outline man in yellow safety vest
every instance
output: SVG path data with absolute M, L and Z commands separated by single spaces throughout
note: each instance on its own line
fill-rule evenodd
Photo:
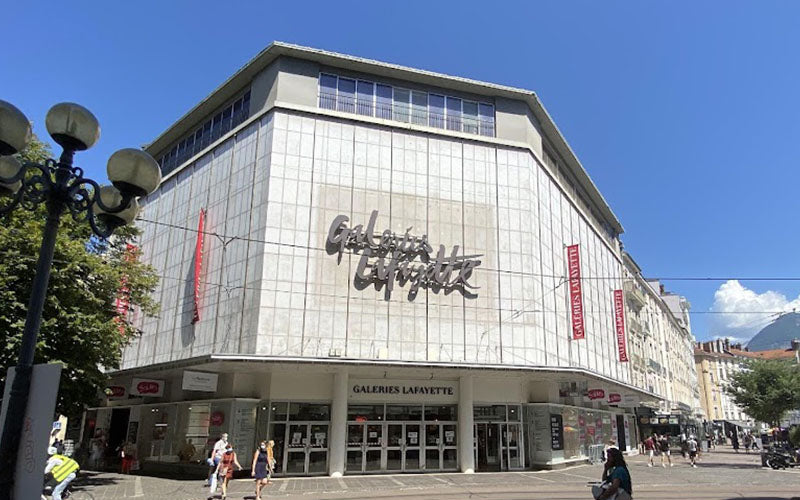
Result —
M 75 478 L 79 469 L 79 464 L 74 460 L 66 456 L 58 454 L 56 448 L 51 446 L 48 449 L 49 458 L 45 470 L 45 474 L 51 473 L 57 484 L 54 488 L 52 494 L 53 500 L 62 500 L 61 494 L 65 491 L 68 486 Z

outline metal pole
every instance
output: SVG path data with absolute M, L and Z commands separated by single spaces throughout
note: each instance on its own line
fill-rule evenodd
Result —
M 0 500 L 7 500 L 11 498 L 18 451 L 29 394 L 36 342 L 41 323 L 41 319 L 47 291 L 60 217 L 65 207 L 64 203 L 56 196 L 47 201 L 48 213 L 44 230 L 23 333 L 23 337 L 13 383 L 11 388 L 3 433 L 0 439 Z

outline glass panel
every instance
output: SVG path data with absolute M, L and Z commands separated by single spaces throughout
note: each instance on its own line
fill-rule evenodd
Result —
M 388 441 L 387 442 L 389 447 L 395 447 L 403 445 L 403 424 L 389 424 L 388 427 L 388 434 L 387 432 Z
M 272 402 L 271 407 L 270 422 L 286 421 L 288 413 L 287 411 L 288 407 L 288 403 L 284 402 Z
M 386 119 L 391 119 L 392 115 L 392 87 L 387 85 L 377 84 L 376 87 L 376 117 Z
M 276 473 L 283 472 L 283 452 L 285 448 L 286 440 L 285 436 L 286 432 L 286 424 L 271 424 L 268 434 L 269 438 L 275 441 L 275 444 L 273 449 L 274 457 L 276 461 L 275 470 Z
M 420 425 L 411 425 L 407 424 L 405 427 L 406 434 L 405 437 L 405 444 L 409 447 L 416 447 L 420 446 L 421 442 L 420 429 Z
M 426 92 L 412 91 L 412 123 L 422 125 L 428 125 L 428 119 L 427 106 L 428 96 Z
M 422 420 L 422 406 L 387 405 L 386 410 L 386 421 L 417 421 Z
M 330 405 L 324 404 L 292 403 L 290 406 L 290 411 L 289 420 L 304 421 L 330 421 Z
M 362 115 L 373 116 L 373 111 L 374 85 L 372 82 L 358 81 L 357 84 L 357 113 Z
M 417 470 L 420 466 L 419 462 L 420 454 L 419 449 L 407 449 L 405 453 L 405 470 Z
M 304 449 L 307 442 L 307 425 L 303 424 L 297 425 L 298 424 L 289 425 L 289 441 L 288 446 L 290 451 L 293 449 Z
M 393 100 L 394 106 L 393 119 L 397 121 L 408 122 L 410 113 L 409 109 L 410 91 L 406 89 L 402 89 L 394 88 L 394 95 Z
M 231 107 L 227 107 L 222 113 L 222 121 L 221 125 L 222 133 L 226 133 L 231 130 Z
M 457 409 L 455 405 L 439 406 L 431 406 L 425 405 L 425 420 L 434 421 L 438 420 L 441 421 L 457 421 Z
M 344 112 L 353 113 L 355 109 L 354 103 L 355 99 L 355 80 L 340 78 L 338 80 L 338 86 L 337 109 Z
M 451 448 L 443 450 L 442 455 L 443 464 L 442 465 L 443 469 L 455 469 L 458 467 L 457 460 L 457 449 Z
M 364 426 L 360 424 L 349 424 L 348 426 L 347 445 L 351 447 L 356 446 L 361 446 L 363 443 L 363 438 Z
M 483 421 L 506 422 L 506 405 L 483 405 L 481 406 L 475 406 L 473 412 L 475 421 Z
M 327 463 L 328 451 L 311 451 L 309 454 L 309 462 L 308 473 L 323 473 L 327 472 Z
M 446 100 L 447 130 L 461 131 L 461 99 L 451 97 L 447 97 Z
M 382 444 L 383 424 L 372 424 L 367 426 L 367 433 L 366 442 L 368 446 L 381 446 Z
M 305 473 L 305 460 L 306 456 L 305 451 L 290 451 L 287 458 L 286 473 Z
M 366 458 L 365 469 L 368 471 L 374 471 L 381 470 L 381 461 L 382 449 L 376 449 L 374 450 L 368 450 L 366 453 Z
M 429 125 L 438 128 L 444 128 L 444 104 L 445 100 L 444 96 L 431 94 L 429 96 Z
M 425 465 L 426 470 L 440 470 L 439 455 L 439 451 L 437 447 L 432 449 L 428 448 L 425 453 L 426 460 Z
M 249 90 L 248 90 L 243 97 L 242 112 L 245 118 L 250 116 L 250 112 L 249 114 L 250 108 L 250 100 L 251 94 Z
M 457 425 L 442 425 L 444 442 L 445 446 L 457 446 Z
M 486 136 L 494 136 L 495 134 L 494 124 L 495 120 L 494 113 L 494 106 L 486 104 L 479 104 L 479 110 L 480 134 Z
M 402 451 L 399 449 L 395 449 L 393 450 L 387 450 L 387 470 L 402 470 Z
M 438 446 L 440 441 L 440 437 L 439 426 L 435 424 L 427 425 L 426 426 L 425 440 L 426 446 Z
M 319 104 L 320 108 L 329 109 L 336 109 L 336 95 L 337 77 L 333 75 L 320 74 L 320 99 Z
M 309 443 L 312 448 L 327 448 L 328 444 L 328 425 L 311 425 L 310 439 Z
M 354 421 L 383 420 L 384 409 L 382 405 L 350 405 L 348 408 L 348 420 Z
M 520 422 L 521 410 L 519 405 L 508 405 L 508 422 Z
M 360 450 L 348 450 L 347 457 L 346 470 L 353 472 L 362 472 L 363 452 Z
M 478 134 L 479 129 L 478 126 L 478 105 L 476 102 L 468 101 L 463 101 L 463 131 L 469 133 L 474 134 Z

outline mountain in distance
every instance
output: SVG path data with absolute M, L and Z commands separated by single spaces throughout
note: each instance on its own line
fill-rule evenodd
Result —
M 758 351 L 774 349 L 789 349 L 792 339 L 800 338 L 800 313 L 792 312 L 782 315 L 759 331 L 747 344 L 747 348 L 751 351 Z

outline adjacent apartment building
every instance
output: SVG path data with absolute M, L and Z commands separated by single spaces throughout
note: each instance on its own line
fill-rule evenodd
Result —
M 671 318 L 654 320 L 660 348 L 638 329 L 650 361 L 665 344 L 675 349 L 635 376 L 629 361 L 621 296 L 626 276 L 619 237 L 623 228 L 534 92 L 277 42 L 269 46 L 146 146 L 163 167 L 164 181 L 156 192 L 141 200 L 142 257 L 163 275 L 156 296 L 162 305 L 159 317 L 132 316 L 143 333 L 126 350 L 103 405 L 86 413 L 84 439 L 104 439 L 110 449 L 125 439 L 134 444 L 143 469 L 198 467 L 221 432 L 228 432 L 246 467 L 258 440 L 275 439 L 278 474 L 301 475 L 399 472 L 523 470 L 582 462 L 613 436 L 622 450 L 637 450 L 635 407 L 667 396 L 670 402 L 691 401 L 694 369 L 677 352 L 690 338 Z

